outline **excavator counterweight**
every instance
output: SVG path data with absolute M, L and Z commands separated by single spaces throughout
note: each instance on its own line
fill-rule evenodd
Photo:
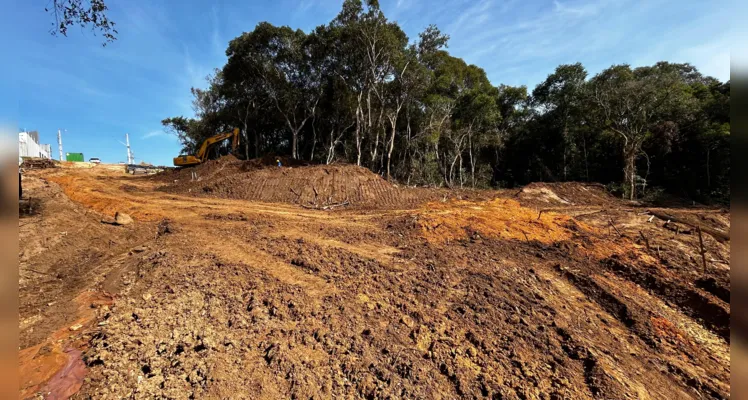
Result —
M 207 160 L 210 153 L 210 149 L 215 145 L 227 139 L 232 138 L 232 145 L 231 149 L 232 153 L 236 151 L 239 143 L 239 128 L 234 128 L 232 132 L 217 134 L 206 139 L 202 142 L 195 155 L 181 155 L 173 159 L 174 165 L 178 167 L 185 167 L 200 164 Z

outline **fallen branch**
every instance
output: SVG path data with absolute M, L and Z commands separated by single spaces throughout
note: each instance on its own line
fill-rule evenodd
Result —
M 322 207 L 323 210 L 327 210 L 332 209 L 339 207 L 343 207 L 349 205 L 349 203 L 348 201 L 344 201 L 344 202 L 333 204 L 327 205 Z
M 605 209 L 601 209 L 601 210 L 596 211 L 582 214 L 574 215 L 574 218 L 577 218 L 592 215 L 600 213 L 606 211 Z
M 610 214 L 608 212 L 607 216 L 608 216 L 610 226 L 612 226 L 615 230 L 619 236 L 620 237 L 622 237 L 623 236 L 616 226 L 615 225 Z
M 529 243 L 530 242 L 528 237 L 526 233 L 527 232 L 521 231 L 523 234 L 525 238 L 527 243 Z
M 703 266 L 703 273 L 706 274 L 707 270 L 707 266 L 705 254 L 706 254 L 703 243 L 702 234 L 701 228 L 697 226 L 697 230 L 699 237 L 700 253 L 702 258 Z
M 723 231 L 700 225 L 696 223 L 692 222 L 680 217 L 675 216 L 658 211 L 648 210 L 649 213 L 662 220 L 666 221 L 670 220 L 679 223 L 690 226 L 697 229 L 709 234 L 716 240 L 722 243 L 726 242 L 730 240 L 730 236 L 728 232 L 723 232 Z

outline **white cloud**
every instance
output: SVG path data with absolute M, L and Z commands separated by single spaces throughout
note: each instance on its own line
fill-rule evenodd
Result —
M 218 11 L 215 5 L 211 9 L 212 32 L 211 37 L 213 50 L 217 55 L 222 56 L 224 55 L 224 44 L 221 38 L 220 26 L 219 21 L 218 15 Z
M 315 0 L 302 0 L 295 11 L 295 14 L 299 15 L 304 12 L 305 12 L 314 6 L 315 6 Z
M 683 49 L 677 57 L 685 62 L 690 62 L 696 66 L 703 74 L 712 76 L 722 81 L 726 81 L 730 79 L 730 41 L 726 37 L 725 40 L 718 40 Z
M 486 13 L 492 4 L 492 0 L 482 0 L 474 5 L 465 9 L 447 29 L 447 31 L 450 35 L 454 35 L 460 32 L 465 24 L 470 22 L 472 19 L 477 18 Z M 474 26 L 473 24 L 469 24 L 468 27 Z
M 155 130 L 147 133 L 141 136 L 141 139 L 148 139 L 156 137 L 166 136 L 169 135 L 165 132 L 161 130 Z
M 557 0 L 554 0 L 555 11 L 560 14 L 565 16 L 586 17 L 596 15 L 599 11 L 599 7 L 603 5 L 600 3 L 586 3 L 574 5 L 568 5 L 568 3 L 562 3 Z
M 207 78 L 210 74 L 212 70 L 211 68 L 205 65 L 195 62 L 191 56 L 189 48 L 186 44 L 183 44 L 183 57 L 186 81 L 186 82 L 190 87 L 201 88 L 207 87 Z

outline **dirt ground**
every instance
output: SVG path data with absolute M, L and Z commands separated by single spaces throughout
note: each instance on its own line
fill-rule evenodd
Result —
M 376 398 L 615 399 L 730 398 L 730 245 L 718 233 L 729 232 L 730 212 L 707 208 L 652 209 L 610 197 L 599 186 L 578 184 L 534 184 L 520 190 L 478 192 L 396 187 L 367 172 L 351 166 L 270 168 L 221 159 L 202 168 L 195 182 L 189 169 L 153 177 L 131 176 L 108 169 L 53 169 L 28 172 L 24 177 L 24 200 L 19 223 L 21 398 L 265 398 Z M 100 222 L 125 212 L 135 221 L 123 227 Z M 648 210 L 678 218 L 679 224 L 646 214 Z M 695 226 L 701 226 L 706 272 L 700 252 L 699 234 Z

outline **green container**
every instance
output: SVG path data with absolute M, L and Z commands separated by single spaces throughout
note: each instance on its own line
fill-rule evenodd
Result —
M 82 162 L 84 161 L 84 157 L 83 153 L 66 153 L 66 161 L 78 162 Z

